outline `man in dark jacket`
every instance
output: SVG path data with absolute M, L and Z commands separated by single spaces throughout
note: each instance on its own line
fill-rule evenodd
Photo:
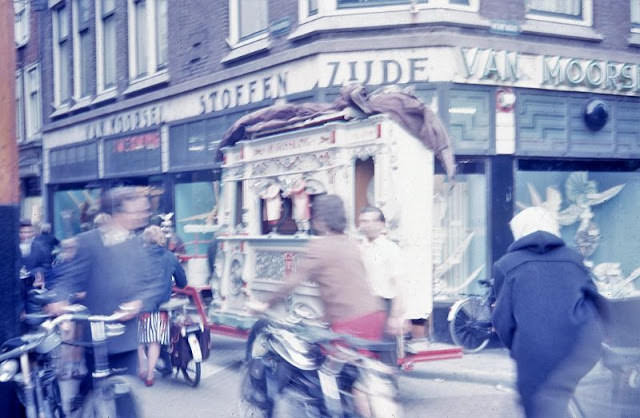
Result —
M 517 370 L 517 387 L 527 417 L 562 418 L 566 416 L 568 403 L 580 379 L 593 367 L 600 357 L 600 345 L 604 336 L 599 312 L 600 300 L 595 286 L 581 256 L 575 251 L 567 247 L 559 235 L 559 228 L 552 214 L 539 207 L 532 207 L 524 210 L 513 219 L 510 224 L 515 240 L 506 253 L 494 266 L 494 278 L 498 297 L 493 316 L 493 321 L 496 331 L 516 362 Z
M 127 308 L 132 319 L 124 323 L 125 334 L 108 339 L 109 361 L 112 368 L 127 368 L 129 373 L 135 373 L 137 360 L 137 329 L 135 316 L 146 302 L 158 298 L 158 293 L 164 293 L 165 289 L 154 286 L 153 267 L 149 257 L 143 246 L 141 238 L 135 235 L 134 231 L 146 225 L 149 215 L 149 203 L 146 197 L 133 188 L 123 187 L 109 190 L 102 199 L 102 210 L 111 215 L 108 224 L 101 228 L 82 233 L 74 238 L 75 251 L 72 257 L 63 264 L 57 272 L 54 289 L 60 301 L 48 306 L 49 310 L 55 313 L 62 312 L 70 295 L 81 293 L 85 295 L 81 302 L 93 314 L 109 315 L 122 308 Z

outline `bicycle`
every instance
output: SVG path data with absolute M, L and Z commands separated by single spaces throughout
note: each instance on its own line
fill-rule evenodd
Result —
M 475 353 L 480 351 L 486 347 L 495 332 L 492 325 L 491 318 L 495 301 L 495 296 L 493 290 L 493 280 L 479 280 L 478 283 L 486 289 L 484 295 L 470 295 L 455 302 L 448 313 L 449 330 L 452 341 L 456 344 L 462 347 L 465 353 Z
M 170 340 L 169 347 L 162 347 L 160 359 L 156 369 L 166 375 L 172 373 L 175 367 L 176 375 L 181 372 L 184 378 L 190 386 L 197 387 L 201 378 L 201 363 L 208 358 L 209 350 L 209 330 L 204 328 L 201 319 L 193 320 L 188 311 L 190 307 L 189 300 L 184 298 L 173 298 L 160 306 L 160 310 L 168 312 L 170 327 Z
M 59 325 L 67 321 L 88 321 L 90 325 L 95 369 L 92 374 L 93 388 L 84 396 L 81 406 L 70 413 L 70 417 L 121 417 L 134 418 L 141 416 L 128 383 L 123 377 L 114 375 L 108 364 L 107 338 L 122 334 L 124 327 L 120 322 L 128 317 L 128 312 L 118 312 L 108 316 L 87 314 L 84 305 L 70 305 L 65 309 L 65 313 L 54 318 L 47 314 L 28 314 L 25 318 L 33 323 L 39 322 L 39 331 L 26 334 L 19 338 L 20 342 L 18 346 L 0 355 L 0 381 L 8 382 L 12 380 L 18 384 L 28 418 L 36 418 L 65 417 L 55 370 L 48 368 L 45 373 L 38 372 L 38 367 L 32 367 L 33 352 L 47 354 L 62 343 L 56 332 Z

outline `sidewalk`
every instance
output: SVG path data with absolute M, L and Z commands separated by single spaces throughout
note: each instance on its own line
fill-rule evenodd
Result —
M 511 387 L 515 386 L 516 374 L 515 364 L 509 356 L 508 350 L 501 348 L 490 348 L 474 354 L 465 354 L 462 358 L 456 359 L 441 360 L 415 363 L 413 371 L 404 372 L 415 377 L 419 377 L 479 383 Z

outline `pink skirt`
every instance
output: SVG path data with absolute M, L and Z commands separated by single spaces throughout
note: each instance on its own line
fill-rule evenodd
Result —
M 384 330 L 386 322 L 387 316 L 384 311 L 377 311 L 363 316 L 343 321 L 334 322 L 331 326 L 332 330 L 337 333 L 353 335 L 352 336 L 364 339 L 378 341 L 382 340 Z

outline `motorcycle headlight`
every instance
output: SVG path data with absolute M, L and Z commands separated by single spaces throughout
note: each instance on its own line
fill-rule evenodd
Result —
M 14 359 L 10 359 L 5 361 L 0 364 L 0 382 L 4 383 L 10 381 L 14 377 L 18 370 L 18 362 Z

